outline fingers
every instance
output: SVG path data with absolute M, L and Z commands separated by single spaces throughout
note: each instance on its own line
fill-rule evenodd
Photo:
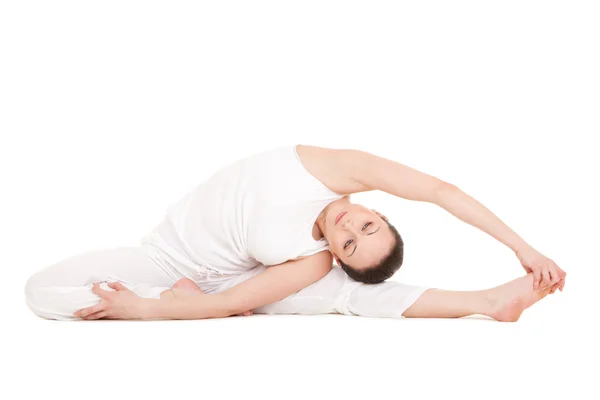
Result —
M 103 290 L 98 283 L 94 283 L 91 290 L 101 298 L 100 303 L 90 307 L 78 310 L 72 314 L 83 319 L 95 319 L 108 318 L 108 310 L 107 309 L 109 301 L 114 294 L 110 291 Z M 114 290 L 128 290 L 121 282 L 108 282 L 107 285 Z
M 94 320 L 104 318 L 107 316 L 107 312 L 103 310 L 104 311 L 102 311 L 92 314 L 86 316 L 81 319 L 88 320 Z
M 110 292 L 106 291 L 101 288 L 100 287 L 98 283 L 94 283 L 92 288 L 92 292 L 104 299 L 108 299 L 108 297 L 110 294 Z
M 541 273 L 538 268 L 534 271 L 533 285 L 534 283 L 534 291 L 538 291 L 539 287 L 540 287 Z
M 111 288 L 117 290 L 127 290 L 127 289 L 122 283 L 118 282 L 110 282 L 106 284 Z
M 566 276 L 568 274 L 558 267 L 560 280 L 559 287 L 562 293 L 564 287 Z
M 551 278 L 549 269 L 544 269 L 542 272 L 542 277 L 543 279 L 540 285 L 541 286 L 540 291 L 543 291 L 550 287 L 551 282 Z
M 549 269 L 551 280 L 550 286 L 552 287 L 550 294 L 554 293 L 555 291 L 560 289 L 562 292 L 562 288 L 564 285 L 564 278 L 566 275 L 566 273 L 552 261 L 551 265 Z
M 94 306 L 78 310 L 73 314 L 74 316 L 83 318 L 89 316 L 89 315 L 105 311 L 106 303 L 106 302 L 102 300 L 99 304 L 94 305 Z
M 546 288 L 552 288 L 551 292 L 549 293 L 553 293 L 557 288 L 556 285 L 560 280 L 561 279 L 558 272 L 558 268 L 553 262 L 548 271 L 550 279 L 549 283 L 546 286 Z
M 560 286 L 561 279 L 559 275 L 557 270 L 551 273 L 552 277 L 551 284 L 551 289 L 549 293 L 552 294 L 557 290 L 559 289 L 559 284 Z
M 564 271 L 553 262 L 552 263 L 548 270 L 551 279 L 550 284 L 551 289 L 549 293 L 551 294 L 558 290 L 562 291 L 564 286 L 566 274 Z
M 565 282 L 565 278 L 561 279 L 561 280 L 559 284 L 559 288 L 561 291 L 562 292 L 564 288 Z M 565 275 L 566 277 L 566 274 Z

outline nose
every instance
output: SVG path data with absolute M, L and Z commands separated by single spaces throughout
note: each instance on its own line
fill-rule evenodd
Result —
M 345 216 L 347 216 L 347 214 L 343 216 L 341 221 L 344 229 L 346 229 L 349 227 L 346 225 L 350 225 L 351 227 L 351 220 Z

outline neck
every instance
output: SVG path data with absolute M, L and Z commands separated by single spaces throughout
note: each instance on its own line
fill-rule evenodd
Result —
M 325 231 L 324 217 L 323 215 L 319 215 L 318 219 L 317 217 L 316 226 L 318 227 L 319 231 L 319 236 L 320 238 L 325 237 Z

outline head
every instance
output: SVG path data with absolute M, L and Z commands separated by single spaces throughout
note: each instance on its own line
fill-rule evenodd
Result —
M 329 244 L 330 251 L 333 255 L 338 265 L 353 279 L 366 283 L 379 283 L 391 277 L 400 267 L 403 261 L 403 241 L 395 227 L 389 222 L 388 218 L 375 210 L 351 202 L 348 195 L 336 201 L 330 203 L 317 220 L 318 225 Z M 340 220 L 336 223 L 336 218 L 343 213 Z

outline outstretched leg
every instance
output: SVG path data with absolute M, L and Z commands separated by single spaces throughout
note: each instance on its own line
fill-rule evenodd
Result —
M 452 291 L 405 284 L 393 281 L 387 281 L 377 284 L 365 284 L 353 280 L 340 268 L 335 265 L 326 276 L 309 286 L 279 301 L 251 310 L 256 314 L 322 314 L 335 313 L 374 317 L 398 318 L 409 317 L 432 318 L 454 318 L 477 314 L 485 315 L 500 321 L 516 321 L 524 310 L 548 294 L 549 290 L 542 292 L 533 292 L 532 273 L 491 289 L 476 291 Z M 218 289 L 218 293 L 234 286 L 264 271 L 266 267 L 260 266 L 231 280 Z
M 539 292 L 533 291 L 533 273 L 527 275 L 490 289 L 477 291 L 455 291 L 436 289 L 428 289 L 403 313 L 403 317 L 434 318 L 454 318 L 477 314 L 485 315 L 500 321 L 514 321 L 518 320 L 523 311 L 546 296 L 552 288 Z

